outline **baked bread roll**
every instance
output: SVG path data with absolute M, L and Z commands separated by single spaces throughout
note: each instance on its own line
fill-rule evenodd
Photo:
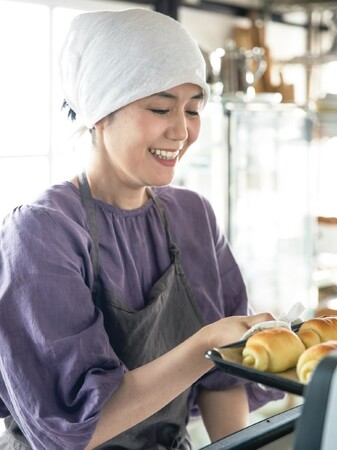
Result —
M 273 372 L 273 373 L 282 372 L 296 366 L 299 357 L 305 350 L 304 345 L 295 332 L 289 329 L 277 327 L 260 331 L 249 337 L 242 352 L 242 364 L 249 367 L 259 370 Z
M 326 342 L 314 345 L 304 351 L 299 358 L 297 363 L 296 370 L 298 378 L 301 383 L 307 384 L 310 380 L 314 371 L 320 360 L 326 356 L 332 351 L 337 349 L 337 340 L 331 340 Z
M 330 316 L 337 316 L 337 311 L 336 309 L 328 308 L 330 307 L 320 306 L 322 307 L 318 307 L 315 311 L 315 317 Z
M 331 340 L 337 340 L 337 316 L 328 316 L 324 317 L 319 317 L 311 319 L 307 321 L 302 324 L 298 331 L 298 335 L 304 344 L 306 348 L 308 348 L 314 345 Z

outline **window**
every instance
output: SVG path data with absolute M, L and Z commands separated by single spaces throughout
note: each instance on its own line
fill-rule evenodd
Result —
M 0 150 L 0 220 L 15 206 L 32 200 L 42 190 L 52 183 L 65 179 L 77 173 L 83 166 L 86 156 L 73 139 L 69 139 L 74 127 L 67 118 L 66 112 L 61 110 L 63 100 L 58 78 L 58 54 L 68 26 L 73 17 L 83 11 L 109 9 L 125 9 L 133 4 L 107 1 L 69 0 L 41 0 L 24 1 L 0 0 L 0 52 L 1 60 L 0 83 L 0 120 L 2 132 Z
M 28 200 L 31 195 L 48 182 L 49 174 L 48 164 L 49 154 L 49 129 L 50 115 L 49 98 L 50 88 L 49 65 L 49 9 L 43 5 L 31 5 L 14 2 L 0 2 L 0 46 L 2 65 L 0 76 L 0 119 L 2 127 L 2 143 L 0 147 L 0 184 L 1 194 L 0 214 L 2 215 L 17 202 Z M 40 174 L 37 178 L 34 173 Z

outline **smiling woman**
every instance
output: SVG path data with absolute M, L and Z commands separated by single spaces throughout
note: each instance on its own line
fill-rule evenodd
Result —
M 206 198 L 188 189 L 171 185 L 177 163 L 199 135 L 200 113 L 209 97 L 203 56 L 195 40 L 181 24 L 168 16 L 141 8 L 115 11 L 99 11 L 77 15 L 72 21 L 61 50 L 60 72 L 65 101 L 76 114 L 76 121 L 94 137 L 89 158 L 82 172 L 47 188 L 32 202 L 16 209 L 6 217 L 1 228 L 0 253 L 0 415 L 6 418 L 7 433 L 0 438 L 0 448 L 14 439 L 19 449 L 64 450 L 166 448 L 186 450 L 192 447 L 187 425 L 191 415 L 201 414 L 211 440 L 216 440 L 247 425 L 249 411 L 282 395 L 211 370 L 214 364 L 204 357 L 207 350 L 239 339 L 253 324 L 272 319 L 271 313 L 251 315 L 243 279 L 226 238 L 220 230 L 213 210 Z

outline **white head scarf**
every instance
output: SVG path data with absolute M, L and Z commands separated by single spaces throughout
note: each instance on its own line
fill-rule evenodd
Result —
M 184 83 L 193 83 L 200 86 L 204 93 L 206 103 L 209 93 L 205 72 L 205 62 L 199 47 L 191 36 L 179 22 L 163 14 L 139 8 L 118 11 L 102 11 L 80 14 L 72 22 L 60 55 L 60 77 L 67 103 L 87 128 L 91 128 L 101 119 L 120 108 L 137 100 L 169 89 Z

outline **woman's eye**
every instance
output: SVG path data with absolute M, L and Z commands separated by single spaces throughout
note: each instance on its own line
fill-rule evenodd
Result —
M 199 112 L 197 111 L 187 111 L 186 113 L 191 116 L 195 117 L 199 116 Z
M 161 115 L 165 115 L 169 113 L 171 111 L 168 109 L 150 108 L 148 109 L 155 114 Z M 194 110 L 188 110 L 185 112 L 187 116 L 195 117 L 199 116 L 199 112 Z
M 154 109 L 152 108 L 149 110 L 156 114 L 163 115 L 167 114 L 169 110 L 167 109 Z

